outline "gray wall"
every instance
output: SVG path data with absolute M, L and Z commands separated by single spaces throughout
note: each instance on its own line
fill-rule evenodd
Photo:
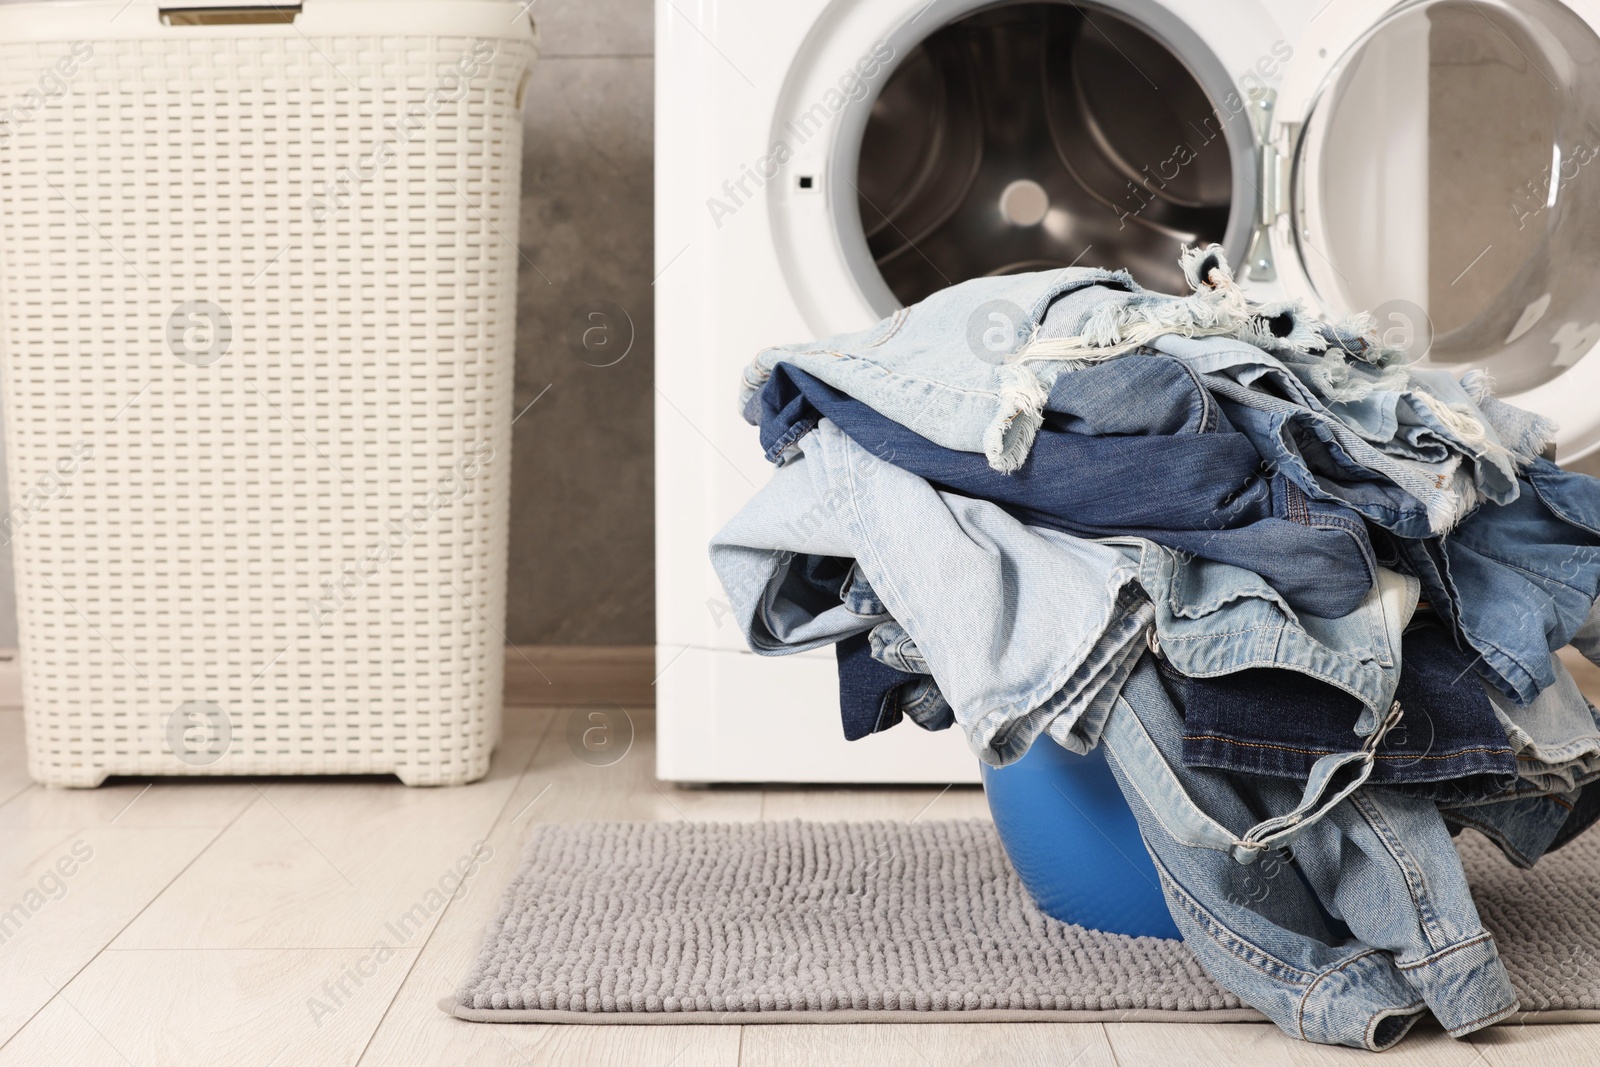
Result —
M 525 114 L 516 411 L 540 397 L 515 423 L 507 637 L 517 644 L 644 644 L 653 642 L 653 25 L 651 0 L 539 0 L 532 10 L 541 31 L 542 53 L 530 83 Z M 621 361 L 604 367 L 621 352 L 606 349 L 625 342 L 630 319 L 634 342 Z M 591 345 L 579 344 L 587 329 Z
M 543 41 L 525 102 L 515 408 L 522 413 L 514 425 L 507 639 L 517 644 L 647 644 L 653 642 L 653 18 L 651 0 L 539 0 L 532 9 Z M 9 547 L 0 547 L 0 648 L 17 646 L 13 564 Z M 606 316 L 575 324 L 574 317 L 593 310 Z M 631 331 L 631 348 L 612 364 Z M 4 465 L 0 463 L 0 502 L 5 497 Z

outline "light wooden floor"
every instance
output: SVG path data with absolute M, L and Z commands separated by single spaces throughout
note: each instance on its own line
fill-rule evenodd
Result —
M 411 790 L 387 780 L 130 783 L 88 791 L 53 791 L 29 783 L 23 768 L 20 712 L 0 712 L 0 910 L 22 902 L 26 920 L 5 928 L 0 950 L 0 1064 L 136 1067 L 471 1064 L 476 1067 L 608 1064 L 668 1067 L 799 1064 L 935 1067 L 1140 1064 L 1357 1063 L 1370 1054 L 1293 1042 L 1268 1025 L 1093 1024 L 683 1027 L 493 1026 L 455 1021 L 434 1006 L 464 974 L 531 825 L 581 819 L 725 820 L 987 817 L 977 789 L 675 789 L 654 782 L 652 712 L 633 711 L 636 738 L 625 758 L 605 768 L 577 760 L 567 741 L 568 708 L 544 707 L 508 711 L 508 732 L 486 781 L 457 789 Z M 1383 1065 L 1600 1063 L 1600 1027 L 1501 1027 L 1461 1042 L 1421 1029 L 1384 1057 Z M 372 956 L 385 925 L 427 900 L 430 887 L 481 839 L 494 851 L 482 868 L 388 957 Z

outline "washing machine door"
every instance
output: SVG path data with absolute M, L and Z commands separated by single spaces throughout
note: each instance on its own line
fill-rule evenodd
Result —
M 1263 215 L 1273 240 L 1254 243 L 1246 274 L 1267 278 L 1280 271 L 1288 291 L 1308 297 L 1327 316 L 1372 310 L 1387 338 L 1417 359 L 1458 372 L 1481 367 L 1494 377 L 1499 395 L 1552 416 L 1562 425 L 1557 454 L 1568 461 L 1600 446 L 1600 310 L 1600 38 L 1590 17 L 1557 0 L 1417 0 L 1393 8 L 1374 24 L 1358 4 L 1334 0 L 1324 32 L 1300 48 L 1315 60 L 1287 81 L 1268 128 Z

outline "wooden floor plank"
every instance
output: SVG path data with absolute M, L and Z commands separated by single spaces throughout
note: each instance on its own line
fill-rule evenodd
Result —
M 810 1025 L 745 1026 L 740 1067 L 777 1067 L 802 1063 L 810 1067 L 857 1067 L 864 1064 L 887 1067 L 1114 1067 L 1117 1063 L 1100 1024 L 949 1024 Z M 1155 1061 L 1120 1061 L 1125 1064 Z
M 1591 1067 L 1600 1061 L 1600 1027 L 1593 1024 L 1512 1024 L 1493 1027 L 1470 1036 L 1468 1040 L 1485 1062 L 1493 1067 L 1528 1067 L 1531 1063 L 1544 1067 Z
M 380 959 L 364 950 L 238 950 L 108 951 L 101 954 L 0 1053 L 0 1065 L 72 1064 L 76 1067 L 227 1065 L 231 1067 L 342 1067 L 355 1063 L 371 1032 L 413 960 L 415 950 L 404 949 Z
M 230 822 L 259 797 L 255 788 L 232 781 L 207 781 L 198 778 L 169 780 L 118 780 L 93 789 L 52 788 L 33 783 L 0 807 L 0 830 L 23 827 L 75 827 L 95 825 L 154 828 L 171 827 L 221 827 Z
M 631 745 L 605 754 L 608 763 L 580 741 L 571 742 L 570 723 L 589 724 L 575 709 L 552 709 L 549 728 L 488 838 L 494 857 L 492 875 L 465 897 L 451 902 L 375 1036 L 362 1064 L 419 1063 L 555 1064 L 612 1063 L 660 1067 L 681 1053 L 680 1061 L 732 1066 L 737 1060 L 737 1027 L 559 1027 L 466 1023 L 448 1016 L 435 1006 L 466 976 L 531 828 L 538 824 L 594 820 L 701 821 L 754 821 L 761 815 L 759 790 L 675 789 L 654 779 L 653 712 L 630 710 Z
M 431 789 L 409 788 L 392 779 L 316 781 L 293 779 L 251 785 L 258 798 L 235 824 L 116 940 L 117 949 L 232 948 L 360 948 L 381 939 L 410 946 L 436 921 L 453 881 L 483 873 L 474 853 L 520 776 L 534 745 L 532 738 L 520 737 L 503 741 L 485 779 L 465 786 Z
M 10 1038 L 110 942 L 220 834 L 218 828 L 145 828 L 114 826 L 89 826 L 77 829 L 9 829 L 0 835 L 0 978 L 0 1043 Z
M 1180 1064 L 1198 1067 L 1238 1067 L 1242 1064 L 1280 1064 L 1286 1067 L 1324 1067 L 1369 1062 L 1373 1054 L 1364 1050 L 1317 1044 L 1291 1038 L 1274 1025 L 1266 1023 L 1203 1024 L 1172 1023 L 1107 1023 L 1103 1025 L 1119 1064 Z M 1382 1054 L 1382 1067 L 1450 1067 L 1481 1062 L 1472 1044 L 1451 1038 L 1429 1020 L 1423 1020 L 1397 1045 Z

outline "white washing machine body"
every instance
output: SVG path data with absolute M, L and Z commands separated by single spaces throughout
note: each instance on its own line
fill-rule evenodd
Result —
M 1460 339 L 1505 336 L 1522 353 L 1511 377 L 1529 381 L 1510 398 L 1560 419 L 1564 459 L 1600 445 L 1599 359 L 1585 358 L 1600 328 L 1580 314 L 1582 292 L 1543 290 L 1541 279 L 1498 267 L 1511 324 L 1424 323 L 1430 265 L 1429 168 L 1449 163 L 1448 153 L 1416 145 L 1416 110 L 1391 106 L 1410 94 L 1442 91 L 1417 80 L 1418 21 L 1443 4 L 1475 9 L 1517 53 L 1547 48 L 1556 58 L 1535 70 L 1555 87 L 1595 76 L 1586 52 L 1562 66 L 1564 26 L 1526 30 L 1552 11 L 1570 14 L 1600 48 L 1595 10 L 1546 0 L 1331 0 L 1097 0 L 1096 4 L 881 0 L 727 0 L 691 6 L 664 0 L 657 5 L 656 245 L 657 774 L 673 781 L 976 782 L 978 766 L 957 730 L 931 735 L 908 725 L 852 743 L 842 738 L 832 649 L 779 658 L 750 654 L 707 559 L 707 542 L 772 473 L 735 403 L 740 371 L 760 348 L 864 327 L 943 284 L 979 274 L 1079 261 L 1114 267 L 1125 254 L 1159 284 L 1189 224 L 1225 246 L 1254 298 L 1299 297 L 1330 315 L 1379 306 L 1381 327 L 1438 337 L 1452 364 L 1501 370 L 1491 344 Z M 1126 60 L 1122 96 L 1058 108 L 1047 118 L 1054 143 L 1084 146 L 1066 167 L 1080 180 L 1100 147 L 1111 160 L 1088 205 L 1107 217 L 1057 210 L 1055 178 L 977 174 L 983 149 L 970 147 L 961 164 L 899 173 L 900 158 L 963 142 L 955 122 L 906 139 L 890 122 L 936 96 L 945 117 L 981 100 L 991 129 L 1006 126 L 1008 54 L 1039 74 L 1052 101 L 1092 97 L 1101 81 L 1052 81 L 1056 46 L 1079 49 L 1077 66 Z M 1131 168 L 1106 143 L 1158 101 L 1201 91 L 1210 111 L 1185 123 L 1207 164 L 1158 154 Z M 941 33 L 1012 17 L 1044 19 L 1037 34 L 1023 26 L 965 93 L 930 89 Z M 1548 206 L 1535 194 L 1509 205 L 1522 230 L 1547 224 L 1581 192 L 1582 165 L 1600 150 L 1600 127 L 1589 151 L 1552 162 Z M 938 178 L 968 165 L 966 202 L 938 201 Z M 1047 259 L 1011 240 L 1028 226 L 1055 239 Z M 1544 371 L 1522 373 L 1535 340 L 1555 354 Z M 880 210 L 884 197 L 913 200 L 927 187 L 926 204 Z M 895 225 L 923 211 L 915 237 Z M 1346 181 L 1340 160 L 1369 159 Z M 1338 234 L 1333 263 L 1319 228 Z M 1099 108 L 1104 122 L 1062 119 Z M 1142 226 L 1143 244 L 1126 243 L 1129 225 Z

